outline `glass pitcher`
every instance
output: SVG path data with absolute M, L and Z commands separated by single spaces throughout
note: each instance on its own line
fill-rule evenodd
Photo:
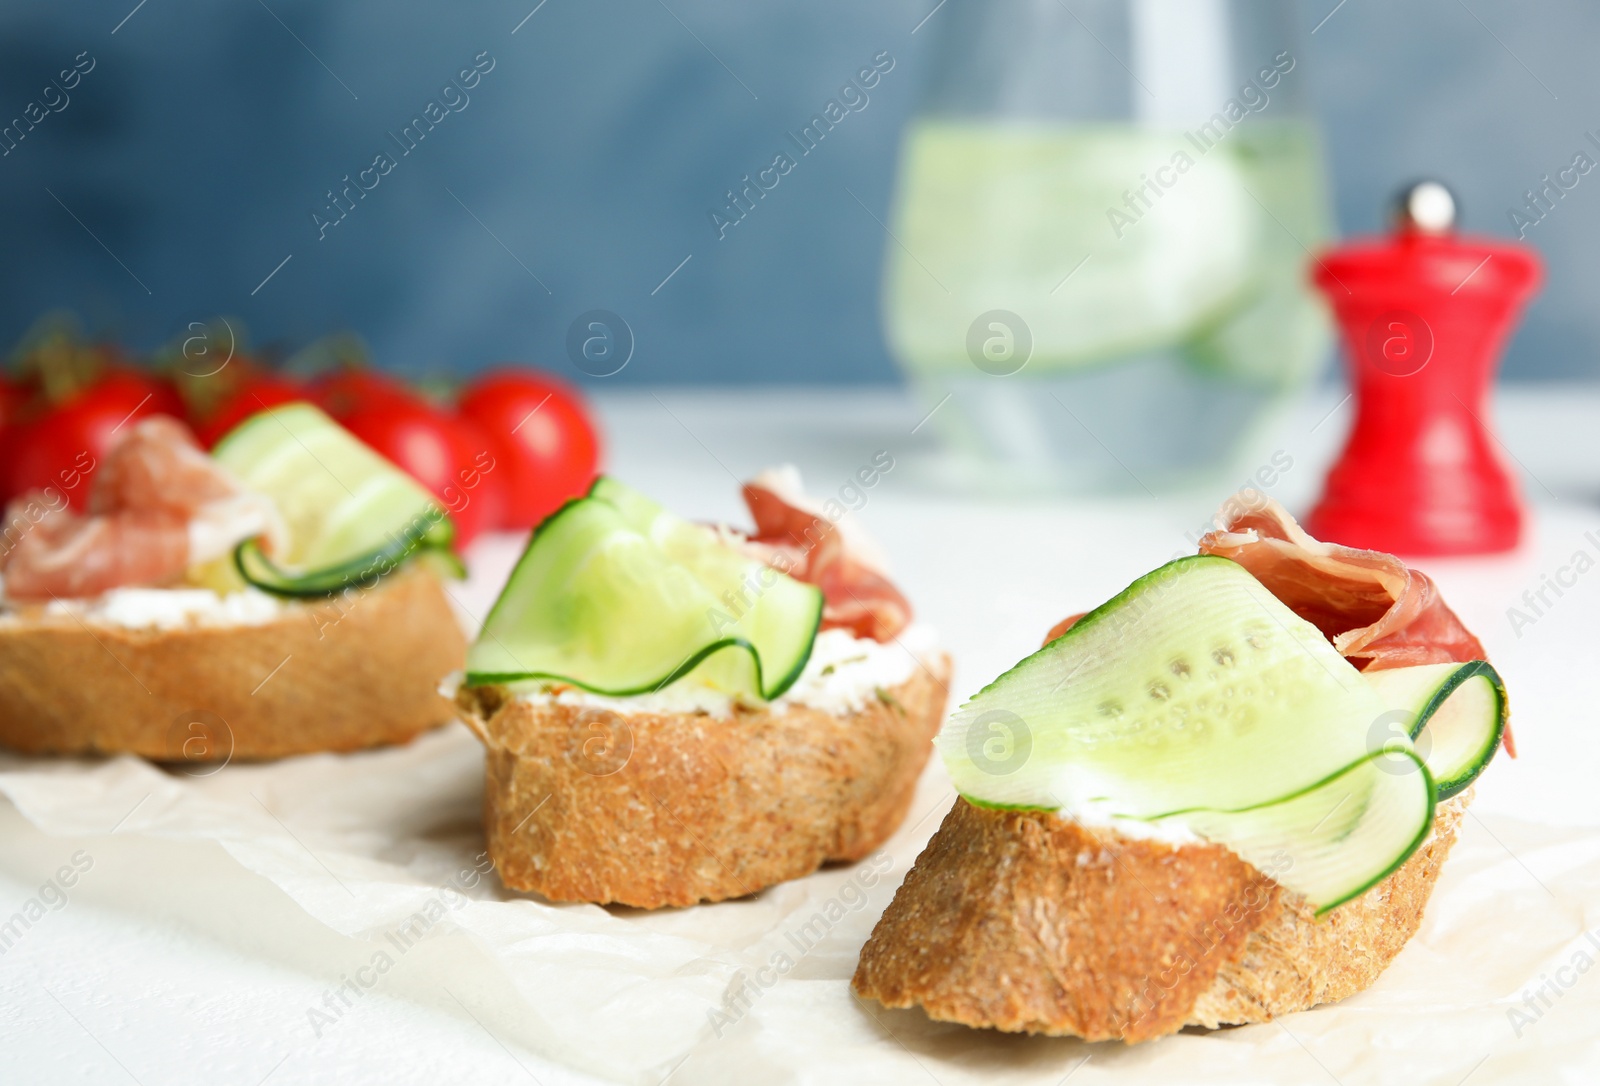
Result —
M 1086 487 L 1140 490 L 1180 483 L 1230 467 L 1264 422 L 1316 373 L 1328 351 L 1328 324 L 1305 267 L 1331 234 L 1319 134 L 1306 109 L 1305 71 L 1291 6 L 1275 0 L 950 0 L 928 28 L 939 33 L 926 100 L 904 135 L 885 271 L 884 312 L 889 348 L 960 455 L 954 464 L 984 487 Z

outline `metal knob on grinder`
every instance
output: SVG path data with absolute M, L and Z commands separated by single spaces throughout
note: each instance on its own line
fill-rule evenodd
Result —
M 1499 357 L 1517 317 L 1542 281 L 1542 262 L 1530 247 L 1455 232 L 1456 202 L 1448 188 L 1433 180 L 1407 186 L 1394 202 L 1394 232 L 1388 237 L 1356 240 L 1322 255 L 1312 277 L 1331 305 L 1341 327 L 1355 402 L 1355 420 L 1343 452 L 1327 477 L 1322 497 L 1308 519 L 1308 531 L 1324 540 L 1405 555 L 1491 554 L 1516 547 L 1525 517 L 1519 491 L 1488 428 L 1488 396 Z

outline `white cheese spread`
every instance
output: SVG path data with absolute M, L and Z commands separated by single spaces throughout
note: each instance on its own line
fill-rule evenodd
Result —
M 165 588 L 125 587 L 110 590 L 95 598 L 53 601 L 45 607 L 45 615 L 74 617 L 86 623 L 137 629 L 175 629 L 193 625 L 211 627 L 261 625 L 280 617 L 287 605 L 284 601 L 253 588 L 222 594 L 206 588 Z
M 1159 842 L 1176 846 L 1199 843 L 1204 840 L 1177 819 L 1154 822 L 1114 815 L 1107 812 L 1100 806 L 1091 801 L 1069 808 L 1062 808 L 1057 812 L 1058 816 L 1071 820 L 1088 829 L 1113 831 L 1126 838 Z
M 834 629 L 819 632 L 801 677 L 768 707 L 779 713 L 796 704 L 840 716 L 862 709 L 883 691 L 901 684 L 937 653 L 937 642 L 931 628 L 916 623 L 903 632 L 897 640 L 885 643 L 855 637 L 848 630 Z M 539 681 L 511 684 L 520 699 L 535 705 L 558 704 L 609 709 L 622 715 L 642 713 L 705 713 L 722 719 L 730 716 L 738 700 L 734 695 L 693 681 L 693 674 L 656 692 L 626 697 L 607 697 L 556 683 Z

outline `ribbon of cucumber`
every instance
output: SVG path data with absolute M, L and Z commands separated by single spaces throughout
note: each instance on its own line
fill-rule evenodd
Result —
M 1280 883 L 1304 895 L 1321 915 L 1359 896 L 1400 867 L 1424 841 L 1431 830 L 1437 797 L 1434 781 L 1422 759 L 1409 749 L 1375 753 L 1343 768 L 1309 788 L 1268 804 L 1232 811 L 1200 809 L 1169 816 L 1199 836 L 1221 843 Z
M 468 684 L 548 680 L 611 696 L 629 696 L 658 690 L 693 673 L 695 681 L 729 693 L 769 700 L 780 696 L 799 676 L 809 657 L 823 610 L 820 590 L 795 580 L 731 546 L 712 530 L 677 517 L 646 497 L 609 478 L 600 477 L 587 496 L 570 502 L 536 529 L 467 657 Z
M 1463 788 L 1491 756 L 1504 722 L 1499 678 L 1482 663 L 1362 674 L 1243 568 L 1217 556 L 1179 559 L 1147 575 L 985 688 L 952 716 L 937 743 L 961 795 L 979 805 L 1093 813 L 1115 819 L 1174 824 L 1231 848 L 1325 911 L 1360 894 L 1401 864 L 1427 835 L 1439 795 L 1434 769 L 1449 788 Z M 1413 737 L 1425 737 L 1423 754 L 1413 748 Z
M 267 495 L 275 502 L 288 527 L 289 545 L 285 553 L 268 556 L 256 540 L 246 541 L 235 551 L 235 564 L 246 581 L 268 592 L 291 597 L 323 596 L 375 580 L 418 554 L 436 554 L 459 572 L 459 563 L 450 552 L 454 526 L 435 499 L 412 478 L 364 444 L 313 405 L 294 403 L 255 414 L 232 431 L 213 449 L 212 456 L 252 491 Z
M 1466 788 L 1481 774 L 1499 748 L 1510 713 L 1502 679 L 1485 660 L 1464 663 L 1444 663 L 1364 672 L 1363 677 L 1378 693 L 1391 710 L 1390 722 L 1396 729 L 1404 729 L 1437 782 L 1440 800 L 1451 798 Z

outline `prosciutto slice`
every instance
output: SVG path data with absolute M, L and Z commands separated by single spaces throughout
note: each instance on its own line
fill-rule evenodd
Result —
M 205 453 L 184 424 L 170 417 L 154 416 L 138 423 L 112 450 L 94 479 L 88 505 L 90 513 L 106 513 L 127 510 L 164 511 L 188 518 L 209 503 L 241 494 L 241 487 Z
M 20 601 L 45 600 L 56 597 L 87 597 L 124 585 L 165 585 L 180 578 L 188 566 L 187 522 L 180 516 L 158 511 L 137 510 L 105 515 L 79 515 L 64 507 L 52 508 L 45 492 L 33 492 L 11 502 L 5 513 L 9 532 L 23 532 L 18 543 L 0 555 L 0 572 L 4 575 L 6 597 Z
M 24 495 L 7 506 L 0 545 L 0 567 L 6 598 L 18 601 L 89 597 L 122 586 L 164 586 L 181 580 L 191 565 L 221 556 L 242 540 L 259 534 L 281 537 L 281 522 L 269 499 L 248 493 L 204 453 L 182 422 L 159 416 L 140 421 L 110 449 L 91 485 L 87 515 L 74 513 L 55 495 L 40 491 Z
M 743 486 L 743 495 L 757 528 L 746 545 L 765 562 L 821 589 L 824 599 L 823 628 L 847 628 L 855 636 L 887 643 L 908 626 L 912 616 L 910 604 L 884 573 L 875 549 L 870 543 L 831 518 L 802 492 L 798 473 L 793 467 L 767 471 Z
M 1391 555 L 1321 542 L 1308 535 L 1279 503 L 1260 497 L 1251 503 L 1231 502 L 1229 507 L 1239 510 L 1200 540 L 1199 553 L 1221 555 L 1244 566 L 1289 608 L 1324 632 L 1340 653 L 1362 670 L 1487 659 L 1483 647 L 1445 603 L 1431 580 Z

